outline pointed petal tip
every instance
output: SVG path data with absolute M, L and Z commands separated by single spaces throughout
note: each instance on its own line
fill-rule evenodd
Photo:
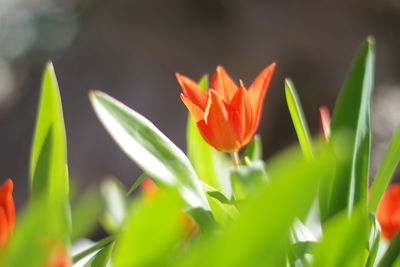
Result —
M 220 64 L 218 64 L 216 68 L 217 71 L 222 70 L 224 70 L 224 67 Z
M 273 72 L 275 70 L 276 66 L 276 62 L 271 63 L 267 68 L 268 69 L 269 69 Z
M 3 193 L 10 194 L 12 193 L 14 185 L 12 180 L 9 178 L 0 186 L 1 188 Z

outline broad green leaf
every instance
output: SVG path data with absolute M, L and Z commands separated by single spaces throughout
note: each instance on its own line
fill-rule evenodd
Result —
M 378 206 L 382 196 L 384 194 L 385 190 L 389 183 L 400 161 L 400 125 L 396 130 L 394 135 L 389 145 L 386 153 L 382 163 L 377 173 L 371 188 L 369 202 L 369 211 L 375 212 Z
M 167 194 L 163 191 L 161 191 L 150 199 L 145 199 L 132 205 L 115 247 L 115 251 L 113 255 L 112 262 L 114 267 L 157 266 L 166 266 L 172 251 L 183 237 L 184 231 L 184 220 L 180 208 L 179 199 L 172 194 Z
M 97 190 L 92 188 L 83 193 L 83 195 L 73 202 L 72 209 L 72 226 L 71 241 L 73 242 L 77 240 L 78 238 L 82 238 L 93 233 L 96 228 L 100 213 L 103 207 L 103 204 Z
M 31 153 L 30 166 L 30 181 L 31 195 L 33 199 L 45 195 L 48 201 L 48 209 L 62 217 L 60 225 L 50 225 L 48 230 L 53 234 L 61 236 L 66 240 L 70 229 L 70 218 L 68 194 L 69 194 L 69 186 L 67 166 L 67 158 L 66 137 L 62 109 L 58 85 L 52 64 L 47 63 L 43 76 L 38 112 Z
M 335 267 L 339 266 L 344 267 L 365 266 L 365 246 L 368 241 L 368 219 L 364 209 L 356 209 L 349 218 L 347 212 L 342 212 L 329 221 L 321 241 L 317 243 L 313 250 L 313 255 L 314 257 L 312 266 L 319 267 Z
M 222 192 L 227 198 L 231 198 L 232 193 L 228 170 L 233 166 L 223 153 L 216 150 L 207 143 L 203 138 L 191 114 L 189 113 L 187 125 L 187 150 L 188 156 L 198 176 L 202 181 Z M 204 91 L 208 90 L 208 79 L 206 75 L 200 80 L 199 84 Z
M 240 216 L 222 233 L 212 238 L 207 238 L 194 247 L 178 266 L 206 266 L 210 267 L 217 266 L 228 266 L 232 267 L 247 266 L 285 266 L 287 249 L 289 244 L 289 233 L 295 217 L 304 218 L 311 206 L 315 198 L 319 183 L 321 178 L 325 177 L 327 173 L 331 172 L 334 165 L 334 156 L 324 148 L 320 154 L 317 150 L 316 157 L 318 163 L 307 160 L 300 153 L 286 154 L 269 163 L 269 183 L 261 182 L 258 187 L 259 191 L 243 203 Z
M 331 204 L 329 217 L 346 208 L 350 215 L 354 206 L 361 203 L 366 208 L 366 203 L 368 184 L 369 166 L 371 133 L 370 124 L 370 101 L 373 84 L 374 64 L 374 43 L 372 39 L 368 39 L 362 46 L 358 54 L 353 63 L 347 78 L 342 89 L 334 110 L 332 121 L 332 137 L 345 131 L 349 137 L 349 142 L 348 147 L 351 151 L 351 159 L 343 162 L 343 170 L 336 172 L 336 179 L 333 184 L 332 195 L 330 201 Z
M 308 127 L 304 114 L 297 92 L 291 80 L 287 78 L 285 81 L 285 93 L 288 106 L 294 126 L 299 140 L 300 146 L 305 156 L 309 159 L 313 159 L 313 154 Z
M 115 242 L 110 243 L 110 244 L 103 248 L 92 257 L 83 267 L 106 267 L 110 259 L 110 258 L 113 248 Z
M 204 193 L 197 176 L 190 162 L 184 153 L 175 145 L 149 121 L 141 115 L 109 96 L 99 91 L 90 92 L 90 99 L 98 117 L 104 126 L 119 146 L 128 156 L 142 168 L 142 170 L 155 180 L 162 185 L 176 187 L 186 203 L 188 207 L 193 208 L 200 207 L 206 210 L 210 209 Z
M 122 225 L 126 215 L 128 199 L 126 195 L 126 191 L 122 184 L 114 177 L 108 177 L 102 182 L 101 187 L 101 193 L 105 203 L 105 209 L 102 221 L 101 221 L 103 226 L 107 232 L 111 233 L 115 233 L 119 230 Z
M 388 267 L 393 265 L 396 261 L 398 262 L 400 258 L 400 231 L 398 231 L 394 238 L 392 240 L 386 252 L 381 259 L 378 265 L 376 266 L 381 267 Z

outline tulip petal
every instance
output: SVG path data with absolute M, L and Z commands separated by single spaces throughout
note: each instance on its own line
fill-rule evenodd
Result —
M 238 90 L 232 99 L 229 105 L 233 112 L 232 117 L 237 130 L 240 141 L 242 146 L 248 143 L 254 133 L 251 128 L 252 120 L 252 112 L 251 103 L 246 89 L 242 85 Z
M 209 92 L 209 102 L 207 110 L 206 109 L 205 119 L 198 122 L 197 124 L 202 135 L 205 140 L 211 145 L 215 148 L 220 151 L 234 151 L 240 148 L 240 143 L 235 126 L 232 119 L 229 115 L 231 113 L 229 109 L 223 100 L 218 94 L 217 92 L 211 89 Z
M 3 209 L 4 213 L 5 214 L 8 226 L 8 231 L 12 231 L 14 227 L 15 221 L 15 210 L 14 203 L 12 195 L 13 189 L 13 183 L 11 179 L 7 179 L 0 188 L 0 205 Z
M 210 88 L 213 89 L 218 92 L 225 101 L 225 102 L 229 103 L 239 87 L 236 84 L 232 79 L 227 73 L 225 69 L 222 66 L 218 65 L 216 71 L 212 78 Z
M 204 114 L 203 110 L 192 102 L 192 101 L 183 94 L 180 95 L 181 99 L 188 109 L 194 118 L 194 119 L 196 123 L 201 120 L 204 119 Z
M 383 237 L 390 240 L 395 236 L 400 227 L 400 184 L 396 183 L 398 184 L 393 184 L 388 187 L 382 198 L 377 211 L 377 218 L 381 226 L 382 234 Z
M 201 89 L 197 83 L 191 79 L 185 76 L 178 73 L 176 73 L 176 77 L 182 89 L 185 96 L 193 103 L 201 109 L 204 110 L 207 104 L 207 93 Z
M 0 248 L 3 248 L 7 241 L 8 237 L 8 232 L 9 234 L 8 227 L 9 229 L 8 225 L 7 216 L 6 218 L 5 210 L 0 205 Z
M 248 92 L 252 106 L 253 116 L 252 128 L 253 128 L 254 132 L 258 126 L 261 115 L 264 99 L 266 93 L 273 73 L 275 68 L 276 63 L 273 63 L 267 67 L 262 71 L 260 73 L 253 82 L 249 88 Z

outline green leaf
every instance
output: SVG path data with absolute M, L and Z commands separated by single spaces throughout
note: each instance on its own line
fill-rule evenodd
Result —
M 217 266 L 285 266 L 287 249 L 289 245 L 289 233 L 295 217 L 304 218 L 311 206 L 315 198 L 319 183 L 321 178 L 325 177 L 327 173 L 331 172 L 334 166 L 334 157 L 328 150 L 324 149 L 316 152 L 316 158 L 318 163 L 307 160 L 299 153 L 294 153 L 285 154 L 269 164 L 269 183 L 261 182 L 258 187 L 259 191 L 242 205 L 241 214 L 223 233 L 204 240 L 191 249 L 190 253 L 179 262 L 178 266 L 206 266 L 210 267 Z
M 333 186 L 333 192 L 330 201 L 331 204 L 329 217 L 346 208 L 350 215 L 355 205 L 361 204 L 366 208 L 366 203 L 368 184 L 371 133 L 370 124 L 370 101 L 373 84 L 374 64 L 374 44 L 373 40 L 369 38 L 362 46 L 353 64 L 339 96 L 334 111 L 332 121 L 332 137 L 347 131 L 349 138 L 348 148 L 350 149 L 351 158 L 343 162 L 343 170 L 336 172 L 336 179 Z
M 109 245 L 111 243 L 115 241 L 116 239 L 116 235 L 111 235 L 102 239 L 97 242 L 92 246 L 85 250 L 73 256 L 73 262 L 75 263 L 79 261 L 90 254 Z
M 259 160 L 252 162 L 250 166 L 246 166 L 242 165 L 236 168 L 232 169 L 230 174 L 232 186 L 235 198 L 235 200 L 245 200 L 248 196 L 253 194 L 257 192 L 260 181 L 267 181 L 267 175 L 263 161 Z
M 371 187 L 369 202 L 369 210 L 373 212 L 376 211 L 382 196 L 392 177 L 400 161 L 400 125 L 396 130 L 389 145 L 386 153 L 382 163 L 378 171 Z
M 365 211 L 359 209 L 354 211 L 349 219 L 347 212 L 343 212 L 331 220 L 329 221 L 321 241 L 313 248 L 313 253 L 314 257 L 312 266 L 319 267 L 335 267 L 339 266 L 344 267 L 365 266 L 365 245 L 368 241 L 368 220 L 366 217 Z
M 397 261 L 399 261 L 400 256 L 400 231 L 398 231 L 394 238 L 392 240 L 386 252 L 381 259 L 378 265 L 376 266 L 381 267 L 387 267 L 391 266 Z
M 59 90 L 53 66 L 50 61 L 46 66 L 43 76 L 40 100 L 30 159 L 30 183 L 31 195 L 33 199 L 45 195 L 48 201 L 48 209 L 62 218 L 60 225 L 52 225 L 48 230 L 54 235 L 62 236 L 66 240 L 71 227 L 68 194 L 69 196 L 69 186 L 67 166 L 67 158 L 66 137 L 62 109 Z
M 180 208 L 179 199 L 172 194 L 166 194 L 162 190 L 152 198 L 136 203 L 131 208 L 122 230 L 118 238 L 112 260 L 112 266 L 117 267 L 134 266 L 166 266 L 170 255 L 172 251 L 183 237 L 184 222 Z
M 103 248 L 92 257 L 83 267 L 106 267 L 110 259 L 111 254 L 113 249 L 114 243 L 115 242 L 110 243 L 110 244 Z
M 203 182 L 202 181 L 202 186 L 206 193 L 209 204 L 210 202 L 211 209 L 217 223 L 222 226 L 226 226 L 239 216 L 239 212 L 235 206 L 219 191 Z
M 135 162 L 142 168 L 142 170 L 155 180 L 162 185 L 176 187 L 188 206 L 192 208 L 200 207 L 206 210 L 210 209 L 204 193 L 197 176 L 190 162 L 184 153 L 175 145 L 149 121 L 141 115 L 109 96 L 101 92 L 95 91 L 90 93 L 90 99 L 96 113 L 100 120 L 113 138 L 123 151 Z
M 380 233 L 381 233 L 378 221 L 377 220 L 374 215 L 370 215 L 371 228 L 372 232 L 371 233 L 371 237 L 369 241 L 369 251 L 367 264 L 364 266 L 368 267 L 372 267 L 375 266 L 375 262 L 377 255 L 379 247 L 380 241 Z
M 129 190 L 127 194 L 127 195 L 131 195 L 139 186 L 144 180 L 144 179 L 150 177 L 145 173 L 142 174 L 136 179 L 134 183 Z
M 299 260 L 302 264 L 301 266 L 309 266 L 305 264 L 304 265 L 305 259 L 305 255 L 310 252 L 308 252 L 309 248 L 313 246 L 317 242 L 309 241 L 299 241 L 291 245 L 291 247 L 289 255 L 292 266 L 299 266 L 298 264 Z
M 207 74 L 204 74 L 201 78 L 198 83 L 201 88 L 205 91 L 207 91 L 209 87 L 209 78 Z
M 84 237 L 91 234 L 95 229 L 101 211 L 103 207 L 103 204 L 96 189 L 88 189 L 78 200 L 74 201 L 72 208 L 72 226 L 71 241 L 73 242 L 80 238 Z
M 204 182 L 222 192 L 227 198 L 231 198 L 232 192 L 229 176 L 229 169 L 233 166 L 223 153 L 217 151 L 204 140 L 191 114 L 189 113 L 187 125 L 187 154 L 199 178 Z M 206 75 L 200 80 L 199 84 L 203 90 L 207 91 L 208 85 L 208 78 Z
M 9 267 L 20 266 L 39 267 L 46 266 L 53 250 L 61 244 L 58 233 L 54 234 L 54 232 L 49 230 L 49 228 L 54 228 L 54 225 L 63 225 L 64 223 L 63 218 L 54 213 L 48 209 L 48 200 L 43 196 L 38 196 L 29 203 L 28 207 L 23 210 L 18 214 L 16 227 L 11 239 L 7 242 L 7 246 L 1 250 L 0 257 L 0 266 Z
M 285 93 L 288 106 L 292 119 L 297 135 L 299 140 L 300 146 L 305 156 L 309 159 L 313 159 L 313 153 L 311 144 L 310 139 L 310 135 L 307 124 L 301 104 L 296 90 L 291 80 L 287 78 L 285 81 Z
M 242 164 L 246 164 L 245 159 L 247 158 L 251 161 L 263 160 L 262 159 L 262 143 L 261 138 L 259 135 L 255 135 L 253 139 L 247 147 L 243 155 L 242 160 Z
M 126 191 L 122 184 L 114 177 L 108 177 L 102 182 L 101 187 L 101 193 L 105 203 L 105 209 L 102 221 L 101 222 L 106 231 L 110 233 L 114 233 L 118 232 L 124 221 L 127 210 L 128 203 L 128 199 L 126 195 Z

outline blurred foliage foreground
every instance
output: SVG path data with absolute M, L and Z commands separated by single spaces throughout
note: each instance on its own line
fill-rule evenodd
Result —
M 112 266 L 116 267 L 137 266 L 336 266 L 400 266 L 400 236 L 397 232 L 400 222 L 400 190 L 397 184 L 387 188 L 400 159 L 400 128 L 395 132 L 379 170 L 370 188 L 368 183 L 371 136 L 370 119 L 370 101 L 373 84 L 374 66 L 374 40 L 368 39 L 362 45 L 353 62 L 338 99 L 331 120 L 328 109 L 321 107 L 321 135 L 316 138 L 311 138 L 295 87 L 289 79 L 284 82 L 287 102 L 300 145 L 278 155 L 267 163 L 263 162 L 260 139 L 254 135 L 262 108 L 262 103 L 274 66 L 262 72 L 247 91 L 242 83 L 237 88 L 222 67 L 218 67 L 209 90 L 208 77 L 204 76 L 198 84 L 186 77 L 176 74 L 184 92 L 182 98 L 190 111 L 187 129 L 187 155 L 176 146 L 148 120 L 112 97 L 97 91 L 90 92 L 89 98 L 98 117 L 117 144 L 144 172 L 127 191 L 114 177 L 101 182 L 100 193 L 90 189 L 78 198 L 70 196 L 65 131 L 59 89 L 51 62 L 45 68 L 30 163 L 30 200 L 25 210 L 19 212 L 15 223 L 15 213 L 12 195 L 12 181 L 8 180 L 0 187 L 0 266 Z M 109 236 L 78 249 L 84 237 L 90 235 L 99 221 Z M 247 149 L 239 157 L 237 150 L 248 143 Z M 242 134 L 232 138 L 235 128 Z M 140 185 L 140 194 L 131 195 Z M 233 164 L 225 152 L 220 151 L 230 151 Z

